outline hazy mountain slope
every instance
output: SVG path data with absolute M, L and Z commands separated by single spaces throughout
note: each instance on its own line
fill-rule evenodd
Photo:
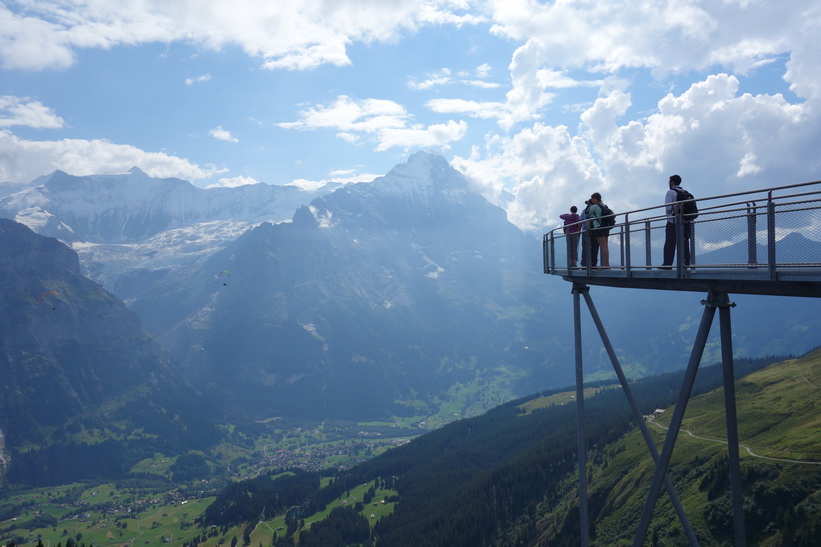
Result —
M 569 283 L 541 273 L 541 245 L 508 223 L 504 212 L 473 192 L 468 181 L 439 156 L 421 152 L 373 183 L 347 186 L 298 210 L 291 223 L 262 224 L 207 260 L 200 269 L 173 280 L 160 279 L 129 301 L 148 329 L 185 364 L 189 378 L 219 401 L 231 400 L 264 413 L 304 413 L 311 415 L 381 416 L 404 412 L 428 413 L 469 393 L 454 410 L 461 415 L 476 402 L 481 409 L 534 389 L 568 384 L 573 379 L 572 302 Z M 633 376 L 683 368 L 703 309 L 700 294 L 592 288 L 591 293 L 624 364 Z M 740 297 L 734 319 L 737 354 L 752 355 L 808 349 L 813 327 L 821 325 L 818 301 Z M 603 377 L 613 372 L 584 312 L 585 372 Z M 706 354 L 708 360 L 719 356 L 711 343 Z
M 162 286 L 132 304 L 150 331 L 185 362 L 190 379 L 222 398 L 231 398 L 266 412 L 311 414 L 317 416 L 381 416 L 410 411 L 397 402 L 432 402 L 456 382 L 473 382 L 478 375 L 507 365 L 521 377 L 550 362 L 543 339 L 528 343 L 528 326 L 542 322 L 532 303 L 543 297 L 535 242 L 507 222 L 504 212 L 468 190 L 468 182 L 437 155 L 420 153 L 375 183 L 348 186 L 297 211 L 292 223 L 259 226 L 207 261 L 205 267 L 180 286 Z M 230 277 L 218 275 L 230 270 Z
M 83 439 L 96 438 L 87 456 L 96 450 L 112 449 L 128 437 L 136 452 L 151 451 L 164 444 L 171 450 L 206 444 L 215 433 L 206 421 L 205 405 L 170 366 L 157 344 L 141 329 L 137 316 L 109 293 L 80 274 L 77 254 L 55 239 L 39 236 L 23 225 L 6 219 L 0 219 L 0 328 L 0 424 L 15 479 L 34 482 L 67 481 L 81 476 L 112 473 L 128 463 L 129 458 L 113 461 L 90 458 L 66 474 L 58 451 Z M 108 438 L 114 439 L 112 446 L 101 442 Z

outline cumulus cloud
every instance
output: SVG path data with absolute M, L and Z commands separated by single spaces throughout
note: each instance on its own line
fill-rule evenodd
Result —
M 52 109 L 48 108 L 38 101 L 33 100 L 27 97 L 21 98 L 13 96 L 0 96 L 0 127 L 24 126 L 34 128 L 59 128 L 63 127 L 64 123 L 63 119 L 55 114 Z
M 157 177 L 176 177 L 193 181 L 207 178 L 223 171 L 213 167 L 202 167 L 192 163 L 185 159 L 158 152 L 148 152 L 132 146 L 112 143 L 103 139 L 88 140 L 68 139 L 53 141 L 32 141 L 19 138 L 7 130 L 0 130 L 0 180 L 7 181 L 28 182 L 38 177 L 58 169 L 77 175 L 84 175 L 117 172 L 125 172 L 134 166 L 138 166 L 149 175 Z
M 506 201 L 505 192 L 509 188 L 514 197 L 506 204 L 510 220 L 524 229 L 542 230 L 555 224 L 558 216 L 574 204 L 579 206 L 595 191 L 602 193 L 604 201 L 617 212 L 662 204 L 668 176 L 674 172 L 683 175 L 686 187 L 697 196 L 717 195 L 814 179 L 821 168 L 821 155 L 807 152 L 821 141 L 821 132 L 814 104 L 792 104 L 779 94 L 739 94 L 739 80 L 729 74 L 716 74 L 695 83 L 679 95 L 669 93 L 658 102 L 657 110 L 644 119 L 619 122 L 631 105 L 631 95 L 621 90 L 613 89 L 582 113 L 580 131 L 574 136 L 565 126 L 552 127 L 538 122 L 509 136 L 492 136 L 483 148 L 475 147 L 470 156 L 454 158 L 454 165 L 479 184 L 487 198 L 500 203 Z

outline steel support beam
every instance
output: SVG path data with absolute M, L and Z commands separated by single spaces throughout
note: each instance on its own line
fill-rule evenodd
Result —
M 575 343 L 577 429 L 577 449 L 579 484 L 580 537 L 580 546 L 585 547 L 589 546 L 589 528 L 587 494 L 586 459 L 586 440 L 584 416 L 584 383 L 582 349 L 580 293 L 588 294 L 589 288 L 584 284 L 574 284 L 572 292 L 573 296 Z
M 667 473 L 675 444 L 692 391 L 698 369 L 717 309 L 719 316 L 725 407 L 728 441 L 728 458 L 734 521 L 734 546 L 741 547 L 746 545 L 743 515 L 743 504 L 740 463 L 730 309 L 735 306 L 726 292 L 711 291 L 702 303 L 705 307 L 661 454 L 657 450 L 608 335 L 589 293 L 589 287 L 581 283 L 573 283 L 573 292 L 576 378 L 577 439 L 579 486 L 580 542 L 583 547 L 588 547 L 590 537 L 586 463 L 586 433 L 584 419 L 584 381 L 581 322 L 581 298 L 583 297 L 649 451 L 656 465 L 651 485 L 634 539 L 633 547 L 641 547 L 644 543 L 661 488 L 665 488 L 691 546 L 699 546 L 698 540 Z
M 683 418 L 692 390 L 697 372 L 715 314 L 715 305 L 706 305 L 696 337 L 679 395 L 663 447 L 641 517 L 638 529 L 633 543 L 634 547 L 642 547 L 658 497 L 663 479 L 667 471 Z M 708 302 L 713 302 L 713 294 L 708 295 Z
M 718 303 L 724 389 L 726 422 L 728 446 L 728 460 L 732 498 L 734 525 L 735 547 L 742 547 L 746 546 L 740 465 L 739 444 L 736 405 L 734 370 L 730 308 L 736 306 L 729 301 L 728 295 L 723 294 L 722 302 Z
M 628 381 L 619 362 L 616 354 L 590 295 L 587 289 L 583 294 L 592 318 L 596 326 L 603 344 L 629 404 L 650 453 L 654 461 L 658 466 L 659 455 L 654 442 L 650 434 L 640 409 L 633 395 Z M 669 496 L 691 546 L 698 546 L 699 544 L 691 525 L 681 504 L 671 480 L 665 472 L 664 485 Z

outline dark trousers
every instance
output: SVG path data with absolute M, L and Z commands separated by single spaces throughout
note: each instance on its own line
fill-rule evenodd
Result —
M 665 240 L 663 254 L 664 258 L 663 265 L 668 266 L 672 266 L 674 261 L 677 244 L 677 231 L 675 222 L 666 222 Z M 688 221 L 681 224 L 683 228 L 684 263 L 685 267 L 690 265 L 690 240 L 692 233 L 692 225 Z
M 578 263 L 578 245 L 580 232 L 567 233 L 568 253 L 568 261 L 571 266 L 576 266 Z
M 581 232 L 582 246 L 581 266 L 586 267 L 587 253 L 587 248 L 590 247 L 591 267 L 596 267 L 598 262 L 599 246 L 598 241 L 593 237 L 591 237 L 591 230 L 586 230 Z

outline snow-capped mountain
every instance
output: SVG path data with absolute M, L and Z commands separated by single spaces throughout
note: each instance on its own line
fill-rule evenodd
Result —
M 223 247 L 247 229 L 262 222 L 279 222 L 289 220 L 296 209 L 317 197 L 332 191 L 339 185 L 331 184 L 313 193 L 296 187 L 259 184 L 230 188 L 203 189 L 176 178 L 153 178 L 134 167 L 127 174 L 75 176 L 59 171 L 37 179 L 22 189 L 0 198 L 0 214 L 26 225 L 41 235 L 54 237 L 68 244 L 78 252 L 87 274 L 111 290 L 132 286 L 128 280 L 135 268 L 160 275 L 171 274 L 204 258 Z M 130 294 L 119 294 L 125 299 Z

